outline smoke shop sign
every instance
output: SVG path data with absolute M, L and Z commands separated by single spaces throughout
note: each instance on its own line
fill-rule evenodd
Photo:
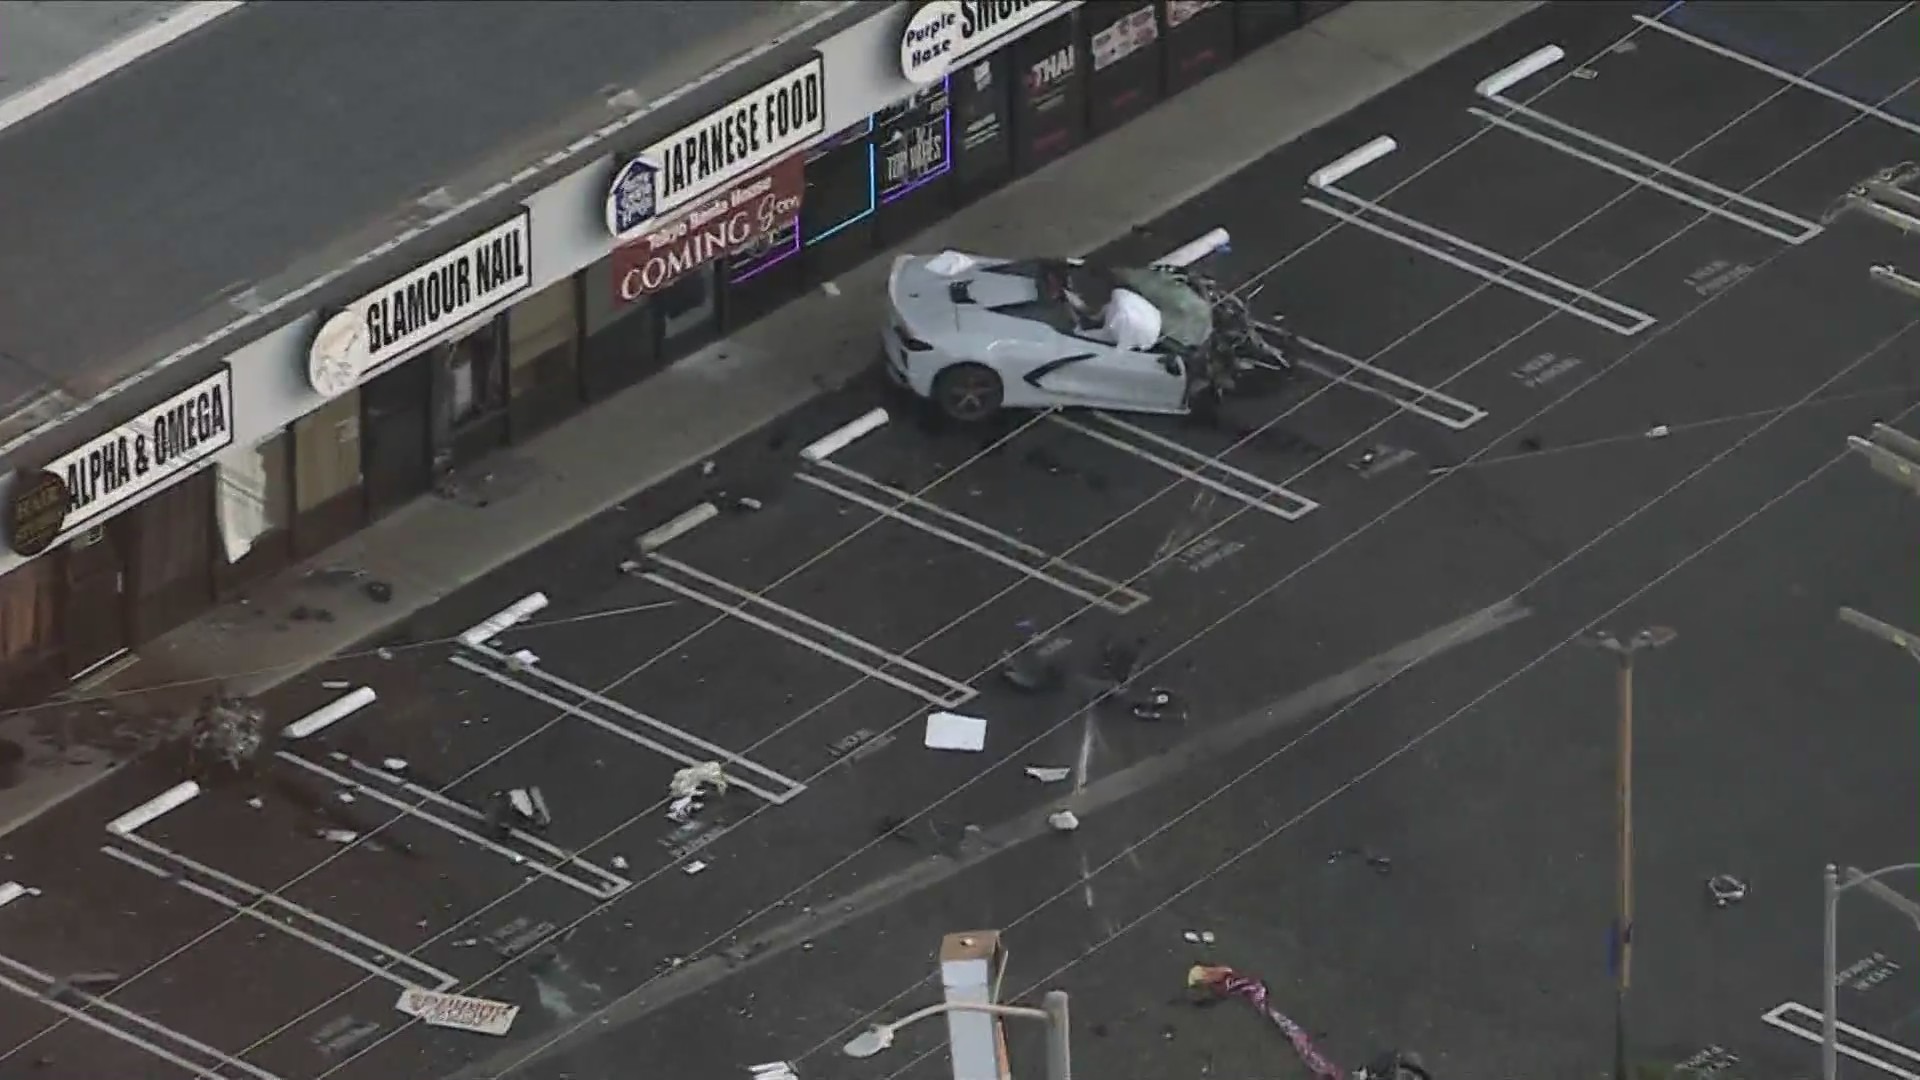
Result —
M 46 465 L 46 471 L 62 479 L 68 496 L 63 531 L 68 532 L 110 513 L 169 480 L 193 469 L 233 443 L 232 372 L 226 368 L 151 408 L 126 423 Z
M 330 399 L 348 391 L 381 365 L 418 350 L 479 314 L 525 291 L 530 285 L 530 213 L 523 207 L 514 217 L 351 304 L 324 322 L 309 349 L 307 374 L 311 387 Z
M 791 222 L 800 209 L 805 189 L 804 160 L 797 153 L 764 173 L 714 197 L 656 231 L 613 252 L 616 300 L 625 304 L 662 289 L 687 274 L 726 254 L 763 240 Z
M 1063 0 L 931 0 L 912 14 L 904 28 L 899 49 L 902 75 L 917 86 L 935 83 L 962 61 L 996 45 L 1024 29 L 1077 5 Z
M 817 52 L 804 64 L 647 148 L 616 173 L 604 204 L 607 230 L 622 241 L 640 237 L 654 220 L 665 218 L 783 157 L 826 132 L 825 66 Z

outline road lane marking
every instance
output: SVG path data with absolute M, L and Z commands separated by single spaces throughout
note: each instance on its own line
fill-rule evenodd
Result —
M 892 505 L 864 495 L 805 471 L 796 473 L 796 479 L 888 518 L 955 545 L 1115 614 L 1127 614 L 1149 602 L 1149 596 L 1042 550 L 966 516 L 822 457 L 811 459 L 815 465 L 886 495 Z M 996 542 L 995 548 L 908 513 L 908 507 L 920 514 L 940 519 Z
M 780 637 L 844 665 L 869 678 L 891 685 L 941 708 L 956 708 L 978 695 L 973 688 L 847 632 L 656 552 L 646 556 L 655 569 L 638 573 L 643 579 Z M 698 588 L 675 578 L 684 578 L 698 583 Z M 811 635 L 793 627 L 804 627 Z M 918 676 L 922 683 L 907 676 Z
M 458 822 L 422 808 L 425 803 L 483 824 L 489 819 L 485 813 L 387 771 L 367 765 L 339 752 L 330 757 L 367 780 L 358 780 L 284 749 L 274 755 L 279 759 L 398 811 L 402 815 L 437 827 L 463 840 L 505 857 L 513 865 L 525 867 L 598 900 L 610 900 L 632 887 L 632 882 L 519 829 L 507 828 L 506 836 L 543 857 L 535 857 L 479 833 Z M 369 781 L 387 784 L 412 796 L 417 802 L 408 802 L 370 785 Z M 561 867 L 576 867 L 581 874 L 598 880 L 588 882 Z
M 1892 1041 L 1846 1023 L 1836 1021 L 1838 1053 L 1906 1080 L 1920 1080 L 1920 1072 L 1893 1063 L 1880 1056 L 1880 1052 L 1906 1059 L 1907 1065 L 1920 1066 L 1920 1051 Z M 1768 1025 L 1815 1044 L 1823 1043 L 1821 1011 L 1789 1000 L 1770 1010 L 1760 1018 Z M 1866 1043 L 1873 1051 L 1864 1050 L 1848 1040 Z M 1789 1015 L 1804 1019 L 1802 1024 L 1788 1020 Z
M 1086 414 L 1107 430 L 1099 430 L 1057 412 L 1046 414 L 1049 421 L 1155 465 L 1196 484 L 1211 489 L 1249 507 L 1289 521 L 1297 521 L 1320 507 L 1317 502 L 1254 474 L 1228 465 L 1214 457 L 1097 410 Z M 1157 448 L 1195 463 L 1190 467 L 1157 452 Z
M 283 1080 L 279 1076 L 223 1052 L 106 999 L 71 987 L 63 993 L 84 1003 L 77 1008 L 49 995 L 60 985 L 54 977 L 0 953 L 0 966 L 40 986 L 36 988 L 0 974 L 0 987 L 37 1002 L 66 1017 L 163 1060 L 203 1080 L 235 1080 L 235 1070 L 257 1080 Z M 207 1059 L 211 1064 L 198 1063 L 134 1031 L 109 1022 L 102 1013 Z
M 1346 372 L 1335 372 L 1296 355 L 1295 362 L 1303 368 L 1348 388 L 1387 400 L 1403 410 L 1456 431 L 1463 431 L 1490 415 L 1484 409 L 1303 336 L 1295 336 L 1294 342 L 1323 358 L 1338 362 L 1347 368 Z M 1358 380 L 1355 375 L 1383 383 L 1384 387 Z
M 508 672 L 495 670 L 461 655 L 450 658 L 452 664 L 599 727 L 625 740 L 688 767 L 716 759 L 728 766 L 727 774 L 734 786 L 774 804 L 783 804 L 805 790 L 805 785 L 746 757 L 659 720 L 630 706 L 552 673 L 537 664 L 519 665 Z M 590 704 L 676 739 L 703 753 L 701 757 L 662 743 L 585 707 Z M 511 658 L 487 646 L 469 646 L 474 652 L 504 667 Z M 540 681 L 577 700 L 571 703 L 515 677 L 522 674 Z M 771 781 L 783 790 L 773 791 L 752 781 L 751 775 Z
M 1633 15 L 1636 23 L 1781 80 L 1791 85 L 1811 92 L 1914 134 L 1920 134 L 1920 125 L 1849 96 L 1803 76 L 1797 75 L 1728 47 L 1690 33 L 1675 26 L 1640 15 Z M 1909 10 L 1913 5 L 1908 3 L 1893 11 L 1873 27 L 1855 39 L 1855 44 Z
M 1635 336 L 1657 321 L 1655 317 L 1568 282 L 1461 237 L 1394 211 L 1379 203 L 1340 189 L 1339 181 L 1397 150 L 1397 142 L 1383 135 L 1311 174 L 1309 184 L 1315 191 L 1348 203 L 1354 210 L 1343 209 L 1311 197 L 1301 199 L 1304 205 L 1383 238 L 1420 252 L 1488 282 L 1526 296 L 1623 336 Z M 1370 214 L 1400 227 L 1389 228 L 1360 215 Z M 1470 254 L 1500 270 L 1469 260 L 1459 253 Z M 1409 231 L 1439 242 L 1445 249 L 1411 235 Z

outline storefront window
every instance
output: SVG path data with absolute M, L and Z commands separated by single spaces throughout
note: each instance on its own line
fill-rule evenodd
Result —
M 1167 92 L 1171 94 L 1192 86 L 1227 65 L 1232 60 L 1234 31 L 1232 5 L 1220 0 L 1166 0 L 1165 15 L 1166 39 L 1164 48 Z
M 56 558 L 46 557 L 28 562 L 0 577 L 0 664 L 18 661 L 42 653 L 54 645 L 57 626 L 58 581 Z
M 834 135 L 808 152 L 805 168 L 806 191 L 801 211 L 802 246 L 808 251 L 809 276 L 817 280 L 825 280 L 864 260 L 873 251 L 873 219 L 878 203 L 872 117 Z
M 970 201 L 1006 182 L 1012 174 L 1012 153 L 1007 131 L 1010 103 L 1006 53 L 997 53 L 956 71 L 948 80 L 952 103 L 955 172 L 959 201 Z
M 580 399 L 575 361 L 577 340 L 576 281 L 565 277 L 521 301 L 507 311 L 508 334 L 509 391 L 513 413 L 512 434 L 516 441 L 569 413 Z
M 1153 0 L 1092 0 L 1080 9 L 1081 22 L 1088 37 L 1088 54 L 1091 60 L 1090 93 L 1091 122 L 1094 132 L 1108 132 L 1141 114 L 1160 98 L 1159 17 Z
M 715 338 L 718 332 L 717 266 L 710 264 L 686 275 L 657 294 L 654 298 L 661 320 L 663 358 L 678 358 L 689 354 Z
M 1012 46 L 1017 83 L 1014 121 L 1016 135 L 1015 159 L 1021 172 L 1030 172 L 1070 152 L 1083 141 L 1086 128 L 1086 104 L 1082 62 L 1077 41 L 1078 12 L 1058 18 L 1027 35 Z
M 945 213 L 949 207 L 949 184 L 945 182 L 953 168 L 950 79 L 944 79 L 876 115 L 874 138 L 877 192 L 885 240 L 904 239 Z
M 291 527 L 293 500 L 290 454 L 291 436 L 282 432 L 253 447 L 243 447 L 228 451 L 216 465 L 215 508 L 224 562 L 236 564 L 253 552 L 262 539 Z
M 359 489 L 361 485 L 360 401 L 358 391 L 351 391 L 300 419 L 294 426 L 295 508 L 297 514 L 304 515 Z
M 631 302 L 621 301 L 614 263 L 610 257 L 588 267 L 577 276 L 586 336 L 582 346 L 579 368 L 582 393 L 589 400 L 599 400 L 657 370 L 660 365 L 656 326 L 658 296 L 643 296 Z
M 443 355 L 445 368 L 446 415 L 455 431 L 492 417 L 506 404 L 506 382 L 497 324 L 491 323 L 445 348 Z

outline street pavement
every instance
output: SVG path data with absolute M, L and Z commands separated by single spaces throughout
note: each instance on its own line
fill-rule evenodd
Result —
M 166 1026 L 160 1041 L 220 1076 L 613 1078 L 640 1068 L 715 1077 L 786 1059 L 805 1076 L 939 1075 L 939 1024 L 917 1029 L 872 1063 L 838 1061 L 834 1047 L 864 1023 L 935 1001 L 931 956 L 945 931 L 1001 928 L 1013 955 L 1004 997 L 1072 991 L 1078 1067 L 1108 1076 L 1296 1076 L 1281 1037 L 1236 1004 L 1196 1012 L 1180 989 L 1189 962 L 1224 962 L 1269 979 L 1276 1002 L 1351 1064 L 1393 1045 L 1419 1051 L 1441 1076 L 1602 1076 L 1610 1056 L 1615 706 L 1612 658 L 1572 644 L 1584 629 L 1672 625 L 1677 641 L 1639 663 L 1635 789 L 1638 899 L 1631 1031 L 1640 1058 L 1737 1057 L 1722 1080 L 1806 1075 L 1819 1025 L 1819 867 L 1899 863 L 1915 848 L 1911 660 L 1835 622 L 1841 604 L 1902 623 L 1913 587 L 1911 499 L 1843 454 L 1845 437 L 1880 419 L 1919 431 L 1920 309 L 1865 274 L 1905 252 L 1899 231 L 1837 207 L 1855 181 L 1910 156 L 1920 68 L 1888 59 L 1914 16 L 1897 6 L 1701 5 L 1664 14 L 1670 27 L 1875 107 L 1873 114 L 1629 18 L 1653 6 L 1555 5 L 1523 19 L 1144 227 L 1105 255 L 1147 259 L 1217 225 L 1235 236 L 1217 271 L 1312 342 L 1313 372 L 1208 424 L 1102 417 L 1013 417 L 979 431 L 933 425 L 873 379 L 827 395 L 264 700 L 278 724 L 365 685 L 377 701 L 123 838 L 102 824 L 179 780 L 179 761 L 143 760 L 12 835 L 5 875 L 42 891 L 0 908 L 10 968 L 122 975 L 107 1003 Z M 1841 955 L 1850 1077 L 1918 1072 L 1913 928 L 1856 891 L 1848 896 Z M 152 1053 L 127 1055 L 127 1015 L 89 1009 L 121 1042 L 26 1004 L 0 1012 L 0 1076 L 179 1075 Z M 399 987 L 445 983 L 522 1008 L 504 1041 L 401 1025 Z M 1549 43 L 1567 60 L 1511 90 L 1532 138 L 1469 115 L 1477 81 Z M 552 827 L 490 838 L 474 815 L 497 790 L 543 790 Z M 675 769 L 719 758 L 737 783 L 682 824 L 666 816 Z M 924 717 L 942 707 L 988 720 L 981 753 L 927 750 Z M 454 641 L 467 627 L 537 591 L 548 605 L 483 649 Z M 1381 133 L 1399 149 L 1316 193 L 1304 178 Z M 877 406 L 891 422 L 819 463 L 800 447 Z M 633 538 L 704 501 L 719 516 L 650 553 Z M 1001 670 L 1021 650 L 1060 665 L 1057 687 L 1022 691 Z M 1151 686 L 1174 693 L 1182 715 L 1140 720 L 1127 704 Z M 1704 884 L 1717 873 L 1747 881 L 1747 899 L 1716 909 Z M 271 889 L 274 921 L 225 918 L 253 889 Z M 1114 646 L 1140 654 L 1130 688 L 1110 684 Z M 1644 169 L 1669 162 L 1654 190 L 1594 164 Z M 1065 805 L 1082 824 L 1063 836 L 1044 817 Z M 1490 280 L 1489 252 L 1532 268 Z M 1372 224 L 1342 227 L 1303 196 Z

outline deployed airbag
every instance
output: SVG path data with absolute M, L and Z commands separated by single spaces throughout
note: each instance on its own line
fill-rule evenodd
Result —
M 1116 288 L 1112 293 L 1103 313 L 1103 326 L 1107 339 L 1120 348 L 1132 350 L 1148 350 L 1161 339 L 1162 321 L 1159 310 L 1143 296 L 1129 289 Z

